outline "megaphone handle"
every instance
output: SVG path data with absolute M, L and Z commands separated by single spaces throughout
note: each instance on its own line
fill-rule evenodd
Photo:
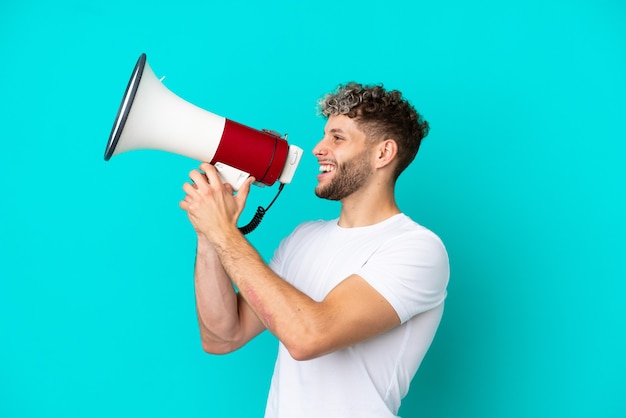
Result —
M 228 165 L 217 161 L 214 165 L 218 174 L 221 179 L 223 183 L 230 183 L 234 190 L 238 190 L 246 179 L 251 175 L 248 173 Z

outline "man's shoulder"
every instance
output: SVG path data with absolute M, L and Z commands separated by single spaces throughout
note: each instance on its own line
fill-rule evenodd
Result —
M 441 242 L 440 238 L 437 234 L 427 227 L 419 223 L 404 213 L 401 213 L 391 218 L 389 223 L 385 229 L 387 233 L 395 238 L 402 237 L 424 240 L 429 240 Z
M 325 220 L 319 219 L 317 220 L 313 220 L 305 221 L 299 224 L 293 231 L 290 235 L 311 233 L 326 229 L 327 228 L 331 228 L 336 225 L 337 220 Z

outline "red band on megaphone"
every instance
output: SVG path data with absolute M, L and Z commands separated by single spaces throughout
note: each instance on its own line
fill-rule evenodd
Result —
M 249 173 L 255 177 L 256 181 L 271 186 L 279 177 L 284 167 L 288 152 L 288 144 L 286 140 L 277 136 L 251 128 L 233 121 L 226 119 L 224 130 L 219 144 L 211 163 L 220 162 Z

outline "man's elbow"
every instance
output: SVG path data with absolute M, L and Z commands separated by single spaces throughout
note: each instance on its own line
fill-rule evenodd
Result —
M 331 352 L 332 350 L 327 348 L 323 338 L 319 338 L 311 336 L 302 338 L 298 338 L 288 342 L 284 343 L 287 350 L 292 358 L 297 361 L 304 361 L 311 360 Z
M 309 350 L 297 348 L 288 348 L 288 350 L 292 358 L 297 361 L 304 361 L 311 360 L 318 357 L 319 355 Z
M 238 345 L 233 342 L 229 341 L 218 341 L 204 337 L 201 340 L 202 348 L 205 353 L 217 355 L 222 355 L 230 353 L 235 351 L 242 345 Z
M 226 348 L 227 347 L 220 346 L 213 344 L 202 343 L 202 348 L 204 352 L 208 354 L 219 355 L 227 354 L 233 351 Z

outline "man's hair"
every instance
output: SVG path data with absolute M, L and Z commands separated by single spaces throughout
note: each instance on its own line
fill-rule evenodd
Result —
M 337 115 L 345 115 L 354 119 L 357 124 L 364 132 L 369 140 L 374 141 L 389 139 L 395 140 L 398 146 L 397 164 L 394 173 L 394 181 L 415 158 L 422 140 L 429 133 L 429 125 L 408 101 L 402 97 L 402 93 L 396 90 L 386 91 L 381 84 L 369 86 L 351 82 L 344 85 L 339 85 L 334 93 L 330 93 L 321 98 L 318 102 L 320 113 L 326 118 Z

